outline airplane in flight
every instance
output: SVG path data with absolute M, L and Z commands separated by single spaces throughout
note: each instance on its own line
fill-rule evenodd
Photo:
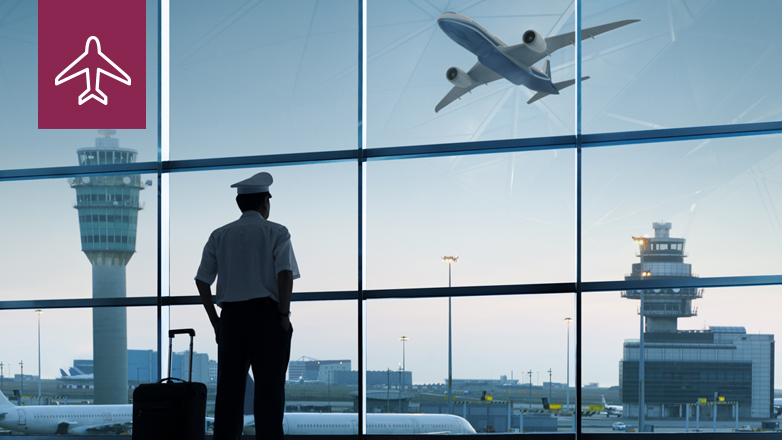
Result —
M 55 77 L 55 86 L 58 86 L 85 73 L 87 89 L 78 97 L 78 104 L 81 105 L 90 99 L 94 99 L 104 105 L 108 105 L 108 98 L 105 93 L 100 90 L 100 80 L 102 74 L 129 86 L 131 85 L 131 78 L 118 66 L 102 52 L 99 38 L 92 36 L 87 39 L 84 52 Z M 96 46 L 94 52 L 90 52 L 91 42 Z M 94 77 L 94 90 L 92 87 L 92 82 L 91 77 Z
M 132 405 L 52 405 L 16 406 L 8 400 L 4 394 L 0 391 L 0 428 L 30 435 L 73 434 L 117 434 L 130 432 L 132 425 Z
M 606 416 L 609 417 L 612 415 L 619 417 L 621 417 L 623 413 L 623 406 L 613 405 L 607 405 L 604 395 L 601 395 L 603 407 L 606 412 Z
M 457 67 L 450 67 L 446 73 L 447 80 L 454 86 L 435 108 L 436 113 L 457 99 L 477 87 L 503 78 L 516 85 L 522 85 L 537 93 L 526 103 L 530 104 L 548 95 L 556 95 L 561 90 L 574 84 L 575 79 L 553 83 L 549 60 L 545 60 L 542 67 L 538 68 L 535 63 L 564 47 L 575 44 L 575 33 L 571 32 L 545 38 L 536 31 L 528 30 L 523 35 L 521 44 L 509 46 L 469 17 L 455 12 L 446 12 L 438 17 L 437 22 L 444 33 L 458 44 L 478 57 L 478 61 L 467 73 Z M 581 35 L 582 40 L 640 21 L 632 19 L 582 29 Z M 590 79 L 587 75 L 580 80 Z

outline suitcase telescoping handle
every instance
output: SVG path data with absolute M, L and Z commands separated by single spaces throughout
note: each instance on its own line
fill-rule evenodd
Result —
M 189 377 L 188 381 L 192 383 L 192 375 L 193 353 L 193 342 L 195 335 L 195 329 L 174 329 L 169 331 L 169 366 L 168 377 L 170 378 L 172 375 L 172 360 L 173 338 L 178 334 L 186 334 L 190 335 L 190 349 L 189 372 Z

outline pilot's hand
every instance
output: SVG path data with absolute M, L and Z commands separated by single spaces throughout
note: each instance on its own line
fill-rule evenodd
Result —
M 291 326 L 290 319 L 289 317 L 285 316 L 281 316 L 281 325 L 284 331 L 287 332 L 289 331 Z
M 211 322 L 215 333 L 216 343 L 220 344 L 219 343 L 219 318 L 220 320 L 219 316 L 217 319 Z

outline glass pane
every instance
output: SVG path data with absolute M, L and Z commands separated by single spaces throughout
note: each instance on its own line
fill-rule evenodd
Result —
M 514 284 L 573 281 L 575 264 L 574 241 L 574 155 L 572 150 L 548 151 L 370 162 L 367 175 L 367 282 L 370 289 L 422 287 L 441 287 L 449 285 L 448 270 L 440 259 L 444 256 L 459 256 L 451 269 L 453 286 Z
M 773 121 L 779 120 L 782 86 L 777 80 L 782 61 L 782 48 L 768 42 L 779 41 L 782 35 L 777 19 L 782 13 L 782 3 L 774 0 L 758 0 L 749 5 L 727 0 L 666 2 L 642 0 L 615 2 L 585 0 L 583 4 L 582 27 L 589 27 L 622 20 L 635 19 L 641 21 L 598 37 L 594 41 L 584 40 L 582 72 L 592 78 L 583 85 L 583 129 L 591 133 L 641 130 Z
M 294 292 L 345 290 L 354 290 L 357 285 L 357 222 L 356 207 L 357 177 L 354 163 L 334 163 L 336 164 L 283 167 L 266 169 L 275 178 L 270 190 L 272 196 L 269 220 L 286 226 L 291 234 L 291 239 L 302 278 L 294 280 Z M 248 178 L 262 170 L 256 169 L 237 169 L 220 171 L 180 173 L 172 174 L 170 179 L 171 209 L 170 219 L 171 229 L 171 295 L 197 295 L 194 279 L 200 263 L 203 249 L 212 231 L 239 218 L 241 213 L 235 201 L 237 191 L 229 185 Z
M 782 149 L 778 135 L 636 145 L 620 147 L 590 148 L 583 151 L 583 224 L 583 280 L 613 280 L 639 276 L 644 271 L 650 271 L 651 278 L 691 276 L 713 277 L 778 274 L 782 253 L 782 212 Z
M 643 291 L 645 317 L 644 350 L 644 394 L 646 430 L 657 432 L 693 432 L 696 428 L 711 433 L 715 428 L 714 410 L 716 409 L 716 432 L 731 432 L 735 430 L 776 430 L 765 423 L 774 422 L 780 406 L 775 398 L 774 378 L 781 374 L 774 347 L 775 335 L 782 331 L 776 311 L 781 298 L 782 286 L 707 289 L 664 289 Z M 583 384 L 590 384 L 583 389 L 583 407 L 594 412 L 593 416 L 581 419 L 583 432 L 639 431 L 639 389 L 640 291 L 585 293 L 583 303 Z M 690 313 L 681 313 L 672 309 L 685 307 Z M 598 407 L 603 404 L 602 395 L 607 405 L 602 410 Z M 622 423 L 626 426 L 620 429 L 615 423 Z
M 357 326 L 355 301 L 309 302 L 304 301 L 291 303 L 291 322 L 294 329 L 286 385 L 286 433 L 291 435 L 312 434 L 354 434 L 354 423 L 357 419 L 354 407 L 354 400 L 357 393 Z M 171 307 L 171 328 L 193 328 L 196 332 L 194 347 L 196 358 L 209 365 L 210 379 L 208 384 L 207 417 L 214 417 L 214 401 L 217 391 L 216 373 L 218 368 L 215 335 L 202 305 Z M 247 418 L 244 434 L 255 434 L 253 418 Z M 186 337 L 173 351 L 188 350 Z M 253 416 L 252 405 L 245 406 L 245 414 Z M 175 359 L 174 365 L 175 373 L 178 364 Z M 327 413 L 335 413 L 331 418 Z M 194 365 L 194 374 L 198 371 Z
M 132 395 L 138 384 L 156 380 L 156 309 L 152 307 L 135 308 L 45 309 L 39 315 L 33 310 L 0 311 L 0 332 L 14 337 L 5 338 L 0 363 L 0 413 L 6 413 L 0 420 L 0 432 L 26 435 L 87 434 L 98 431 L 102 434 L 130 434 L 132 426 Z M 109 420 L 113 428 L 104 429 Z M 151 367 L 153 376 L 148 376 Z
M 0 148 L 3 152 L 2 169 L 32 168 L 73 165 L 75 151 L 80 148 L 90 147 L 95 131 L 80 129 L 38 129 L 38 41 L 38 2 L 0 3 L 0 16 L 5 17 L 0 23 L 0 32 L 4 37 L 0 49 L 0 69 L 4 72 L 0 84 Z M 146 0 L 146 129 L 129 129 L 121 131 L 122 146 L 139 151 L 139 161 L 155 161 L 157 157 L 157 142 L 158 51 L 158 1 Z M 97 101 L 89 99 L 83 106 L 102 106 Z M 81 48 L 76 47 L 74 58 L 83 52 L 83 41 Z M 112 87 L 106 81 L 115 82 L 111 79 L 100 83 L 107 87 Z M 111 54 L 109 48 L 104 44 L 105 54 Z M 78 94 L 72 98 L 77 101 Z
M 0 300 L 18 300 L 155 296 L 157 291 L 156 283 L 157 243 L 156 187 L 157 179 L 155 175 L 124 174 L 103 176 L 76 176 L 66 179 L 1 182 L 0 201 L 4 207 L 3 216 L 4 227 L 0 236 L 6 250 L 0 258 L 3 269 L 4 286 Z M 135 155 L 130 149 L 105 150 L 92 149 L 82 154 L 105 157 L 106 153 Z
M 574 133 L 574 87 L 565 88 L 559 95 L 547 96 L 528 105 L 538 91 L 553 90 L 552 81 L 561 88 L 566 87 L 563 82 L 574 79 L 574 48 L 566 46 L 546 57 L 547 49 L 540 45 L 549 37 L 574 32 L 574 4 L 571 0 L 530 3 L 511 0 L 486 2 L 440 2 L 395 0 L 368 3 L 368 146 L 379 147 L 537 137 Z M 527 30 L 537 31 L 535 51 L 522 46 Z M 446 78 L 448 71 L 455 78 L 452 82 Z M 481 55 L 484 64 L 475 67 Z M 546 76 L 546 61 L 551 72 Z
M 367 308 L 367 407 L 369 413 L 419 413 L 419 433 L 432 432 L 441 423 L 440 432 L 468 433 L 472 427 L 477 432 L 572 432 L 572 413 L 567 413 L 567 403 L 575 404 L 575 392 L 567 387 L 575 381 L 575 343 L 568 335 L 568 328 L 574 336 L 575 325 L 564 319 L 574 316 L 574 299 L 572 294 L 545 295 L 465 297 L 451 298 L 451 322 L 449 327 L 449 302 L 448 298 L 369 300 Z M 460 424 L 449 425 L 437 418 L 448 413 L 461 417 Z M 449 409 L 449 328 L 451 332 L 451 393 L 454 402 Z
M 175 0 L 171 4 L 171 157 L 178 159 L 203 158 L 214 156 L 235 156 L 332 150 L 356 148 L 358 88 L 358 3 L 354 1 L 243 2 L 239 3 Z

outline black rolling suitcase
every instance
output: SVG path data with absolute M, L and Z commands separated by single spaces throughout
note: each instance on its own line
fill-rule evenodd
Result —
M 192 329 L 169 330 L 169 366 L 168 377 L 154 384 L 141 384 L 133 392 L 133 440 L 148 440 L 205 439 L 205 427 L 207 388 L 203 383 L 192 383 L 193 339 L 196 332 Z M 173 338 L 177 334 L 189 334 L 191 338 L 190 345 L 190 370 L 189 381 L 171 378 L 171 363 Z

